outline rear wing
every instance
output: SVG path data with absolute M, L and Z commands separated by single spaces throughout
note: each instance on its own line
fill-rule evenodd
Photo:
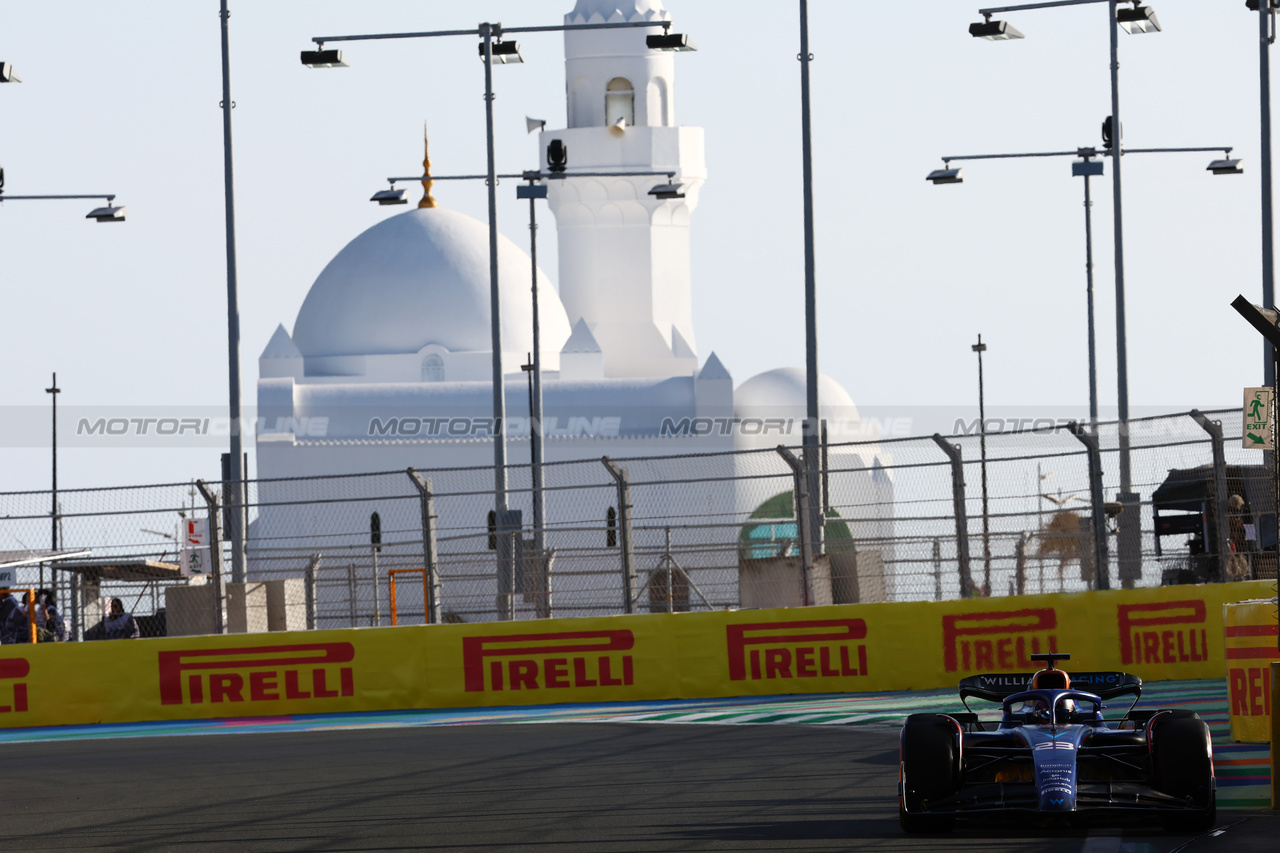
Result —
M 962 701 L 970 696 L 1000 703 L 1009 696 L 1026 691 L 1034 673 L 1018 673 L 1014 674 L 979 674 L 962 679 L 959 684 L 959 694 Z M 1072 688 L 1096 694 L 1104 700 L 1128 694 L 1140 697 L 1142 690 L 1142 680 L 1138 676 L 1121 672 L 1068 672 Z

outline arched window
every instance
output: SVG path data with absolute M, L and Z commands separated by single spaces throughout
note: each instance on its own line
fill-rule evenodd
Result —
M 617 546 L 617 510 L 612 506 L 608 508 L 606 515 L 606 547 L 612 548 Z
M 497 536 L 496 513 L 494 510 L 489 510 L 487 517 L 487 527 L 488 535 L 487 544 L 488 550 L 496 550 L 497 546 Z
M 606 88 L 605 107 L 605 126 L 611 126 L 615 124 L 621 119 L 625 121 L 626 126 L 635 126 L 634 91 L 631 81 L 621 77 L 616 77 L 609 81 Z
M 430 354 L 423 359 L 422 366 L 422 382 L 437 382 L 444 381 L 445 377 L 444 362 L 441 356 L 437 354 Z

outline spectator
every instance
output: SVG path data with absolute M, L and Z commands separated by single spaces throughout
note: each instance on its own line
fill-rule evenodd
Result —
M 14 605 L 9 611 L 4 623 L 5 643 L 27 643 L 31 642 L 28 614 L 28 609 L 31 605 L 29 593 L 24 593 L 23 598 L 20 604 L 15 600 Z
M 65 642 L 67 638 L 66 625 L 57 608 L 53 591 L 49 589 L 42 589 L 37 592 L 37 597 L 43 608 L 43 613 L 45 622 L 44 626 L 49 632 L 51 636 L 49 640 L 41 639 L 41 641 L 50 641 Z
M 132 614 L 125 612 L 121 598 L 112 598 L 110 606 L 110 612 L 103 621 L 104 637 L 108 640 L 117 639 L 138 638 L 140 634 L 138 625 Z
M 7 644 L 17 642 L 16 638 L 9 632 L 8 625 L 9 617 L 17 606 L 17 602 L 15 601 L 10 593 L 6 592 L 0 595 L 0 643 Z

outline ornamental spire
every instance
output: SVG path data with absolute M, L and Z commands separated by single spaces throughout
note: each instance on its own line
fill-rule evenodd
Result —
M 418 204 L 418 208 L 435 208 L 437 204 L 431 193 L 433 182 L 431 179 L 431 163 L 429 157 L 429 153 L 427 131 L 427 126 L 424 121 L 424 145 L 423 178 L 422 183 L 424 191 L 424 195 L 422 199 Z

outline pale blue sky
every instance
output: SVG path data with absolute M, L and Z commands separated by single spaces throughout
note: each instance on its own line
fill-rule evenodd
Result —
M 970 342 L 984 334 L 989 405 L 1083 406 L 1087 403 L 1082 192 L 1065 159 L 968 164 L 963 186 L 934 187 L 923 180 L 943 154 L 1052 150 L 1095 144 L 1109 105 L 1106 4 L 1007 15 L 1027 39 L 993 44 L 967 36 L 978 4 L 951 0 L 896 2 L 813 0 L 811 10 L 821 364 L 862 406 L 969 405 L 977 392 Z M 58 370 L 65 405 L 226 405 L 226 352 L 219 46 L 217 2 L 6 2 L 0 5 L 0 60 L 13 62 L 25 82 L 0 88 L 0 157 L 10 194 L 112 191 L 129 207 L 129 223 L 105 227 L 83 220 L 87 202 L 11 202 L 0 207 L 4 348 L 0 406 L 45 406 L 49 372 Z M 278 322 L 291 328 L 306 290 L 327 261 L 357 233 L 392 212 L 365 201 L 386 175 L 416 173 L 423 120 L 431 124 L 433 159 L 440 174 L 483 170 L 483 75 L 472 38 L 346 45 L 351 68 L 317 72 L 300 66 L 297 55 L 314 35 L 470 27 L 483 18 L 515 25 L 558 23 L 573 0 L 490 0 L 464 3 L 238 0 L 231 9 L 244 403 L 254 404 L 258 356 Z M 1233 144 L 1247 163 L 1244 177 L 1213 178 L 1204 170 L 1210 155 L 1133 156 L 1124 161 L 1131 399 L 1136 408 L 1234 405 L 1242 386 L 1260 381 L 1259 343 L 1227 305 L 1238 292 L 1260 299 L 1257 26 L 1241 0 L 1155 0 L 1164 33 L 1121 37 L 1122 113 L 1129 147 Z M 715 350 L 738 382 L 771 367 L 804 364 L 796 3 L 671 0 L 666 6 L 701 50 L 677 57 L 676 119 L 706 129 L 708 180 L 693 219 L 694 318 L 700 359 Z M 525 114 L 564 126 L 563 42 L 551 34 L 521 37 L 526 64 L 495 69 L 498 169 L 517 172 L 538 162 Z M 216 474 L 216 450 L 83 450 L 64 454 L 63 486 L 184 479 Z M 1094 182 L 1100 389 L 1104 406 L 1116 401 L 1110 179 Z M 46 487 L 49 454 L 38 449 L 0 449 L 0 490 Z M 440 203 L 484 219 L 482 185 L 437 187 Z M 499 227 L 521 246 L 527 245 L 526 210 L 503 185 Z M 555 281 L 554 228 L 543 227 L 540 258 Z

